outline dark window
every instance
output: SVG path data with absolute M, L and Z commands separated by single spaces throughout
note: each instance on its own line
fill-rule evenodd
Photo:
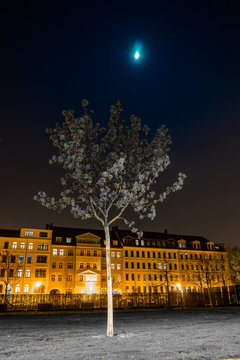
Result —
M 128 262 L 125 262 L 125 268 L 128 268 Z
M 137 251 L 136 254 L 137 257 L 139 257 L 139 251 Z
M 5 269 L 1 269 L 0 276 L 3 277 L 4 277 L 5 271 Z
M 52 268 L 56 268 L 56 262 L 53 262 L 52 264 Z
M 46 278 L 46 269 L 36 269 L 35 272 L 35 277 L 38 278 Z
M 142 268 L 145 269 L 145 263 L 142 263 Z
M 183 271 L 184 269 L 184 264 L 181 264 L 181 267 Z
M 153 263 L 153 268 L 156 269 L 156 263 Z
M 37 256 L 37 263 L 47 263 L 47 256 Z
M 128 250 L 125 250 L 125 256 L 128 257 Z
M 134 257 L 134 253 L 135 252 L 131 251 L 131 257 Z
M 11 257 L 11 263 L 15 263 L 15 256 L 13 254 Z
M 48 233 L 46 232 L 40 232 L 40 237 L 47 237 L 48 235 Z
M 142 252 L 142 256 L 144 259 L 145 255 L 145 252 L 143 250 Z
M 97 256 L 97 252 L 98 251 L 94 250 L 94 256 Z
M 7 255 L 2 255 L 2 263 L 6 263 L 7 257 Z
M 131 268 L 134 269 L 134 262 L 131 262 Z
M 67 268 L 69 269 L 73 269 L 73 263 L 67 263 Z
M 0 293 L 4 292 L 3 291 L 3 285 L 1 283 L 0 288 Z
M 157 257 L 156 256 L 155 252 L 153 252 L 153 258 Z
M 168 258 L 171 259 L 171 253 L 168 253 Z
M 4 242 L 4 249 L 8 249 L 9 245 L 9 242 Z
M 126 275 L 126 281 L 130 280 L 129 279 L 129 277 L 127 273 Z
M 166 253 L 164 251 L 163 253 L 163 257 L 165 260 L 166 256 Z
M 138 261 L 137 263 L 137 269 L 141 268 L 140 267 L 140 263 Z
M 177 264 L 174 264 L 174 267 L 176 271 L 177 269 Z
M 133 282 L 135 279 L 135 277 L 133 273 L 131 277 L 132 279 Z
M 151 263 L 148 263 L 148 269 L 151 269 Z
M 149 259 L 150 257 L 150 252 L 148 250 L 147 255 Z
M 68 256 L 73 256 L 73 250 L 68 250 Z
M 176 253 L 173 253 L 173 258 L 176 259 Z

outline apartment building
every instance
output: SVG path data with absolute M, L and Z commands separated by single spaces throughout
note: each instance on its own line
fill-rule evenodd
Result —
M 78 294 L 82 293 L 93 294 L 103 294 L 107 292 L 106 257 L 104 234 L 102 230 L 65 228 L 48 225 L 43 229 L 23 228 L 19 230 L 0 230 L 0 293 L 4 294 L 6 287 L 8 294 L 30 294 L 43 293 L 47 294 L 66 293 Z M 202 291 L 207 287 L 216 287 L 229 286 L 231 283 L 227 252 L 224 244 L 216 244 L 202 237 L 152 232 L 144 232 L 143 238 L 138 239 L 128 231 L 113 227 L 110 233 L 111 237 L 111 264 L 113 292 L 117 294 L 130 293 L 147 293 L 151 292 L 164 293 L 171 291 Z

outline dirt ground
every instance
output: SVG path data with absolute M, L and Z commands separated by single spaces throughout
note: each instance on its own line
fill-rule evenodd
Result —
M 73 360 L 84 359 L 91 360 L 100 359 L 123 360 L 129 359 L 148 360 L 208 359 L 210 360 L 230 358 L 240 358 L 240 308 L 234 309 L 199 310 L 189 311 L 152 311 L 130 312 L 114 312 L 114 330 L 115 336 L 111 338 L 106 338 L 106 313 L 77 313 L 25 314 L 0 314 L 0 359 L 35 360 L 56 360 L 69 359 Z

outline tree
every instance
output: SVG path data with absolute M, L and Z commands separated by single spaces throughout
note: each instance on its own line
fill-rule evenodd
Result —
M 141 236 L 141 232 L 134 226 L 134 222 L 129 222 L 122 214 L 130 207 L 142 218 L 154 219 L 156 215 L 156 206 L 158 202 L 163 202 L 170 193 L 182 189 L 183 183 L 186 176 L 180 172 L 176 182 L 157 196 L 152 188 L 161 172 L 165 170 L 170 163 L 168 153 L 171 139 L 165 126 L 161 126 L 151 140 L 147 141 L 149 129 L 146 125 L 142 127 L 140 118 L 133 115 L 130 118 L 130 126 L 125 124 L 125 120 L 121 116 L 122 109 L 119 100 L 116 106 L 110 106 L 110 117 L 107 130 L 97 123 L 94 127 L 92 119 L 92 112 L 88 113 L 87 108 L 88 102 L 83 99 L 84 115 L 75 119 L 73 110 L 63 111 L 65 122 L 61 125 L 56 123 L 56 128 L 46 130 L 58 152 L 58 156 L 54 155 L 49 164 L 57 163 L 61 165 L 66 172 L 61 181 L 64 188 L 58 200 L 49 196 L 44 192 L 40 192 L 35 197 L 42 205 L 54 210 L 61 211 L 68 206 L 75 218 L 85 219 L 96 218 L 102 225 L 105 231 L 108 299 L 108 313 L 107 336 L 113 337 L 113 318 L 112 285 L 110 255 L 110 237 L 109 226 L 118 219 L 122 219 L 131 230 Z
M 231 278 L 234 284 L 240 284 L 240 249 L 236 247 L 235 247 L 229 251 L 229 263 Z
M 211 288 L 214 283 L 216 280 L 216 274 L 214 266 L 214 262 L 209 257 L 207 254 L 205 254 L 198 258 L 198 265 L 197 280 L 202 291 L 203 294 L 203 290 L 205 286 L 207 288 L 209 300 L 211 308 L 213 308 L 213 305 L 211 293 Z
M 17 255 L 6 250 L 1 253 L 0 254 L 0 261 L 1 259 L 0 268 L 0 273 L 1 279 L 3 282 L 5 286 L 4 297 L 6 303 L 9 303 L 8 298 L 8 291 L 10 286 L 13 287 L 20 280 L 18 276 L 19 274 L 19 270 L 23 271 L 22 270 L 23 266 L 19 263 Z

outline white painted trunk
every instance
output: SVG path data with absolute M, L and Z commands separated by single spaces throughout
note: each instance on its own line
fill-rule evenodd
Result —
M 104 226 L 106 245 L 106 256 L 107 276 L 107 293 L 108 299 L 107 320 L 107 336 L 109 337 L 113 337 L 114 333 L 113 332 L 113 299 L 112 286 L 111 265 L 111 261 L 110 242 L 110 238 L 109 227 L 110 226 L 106 225 Z

